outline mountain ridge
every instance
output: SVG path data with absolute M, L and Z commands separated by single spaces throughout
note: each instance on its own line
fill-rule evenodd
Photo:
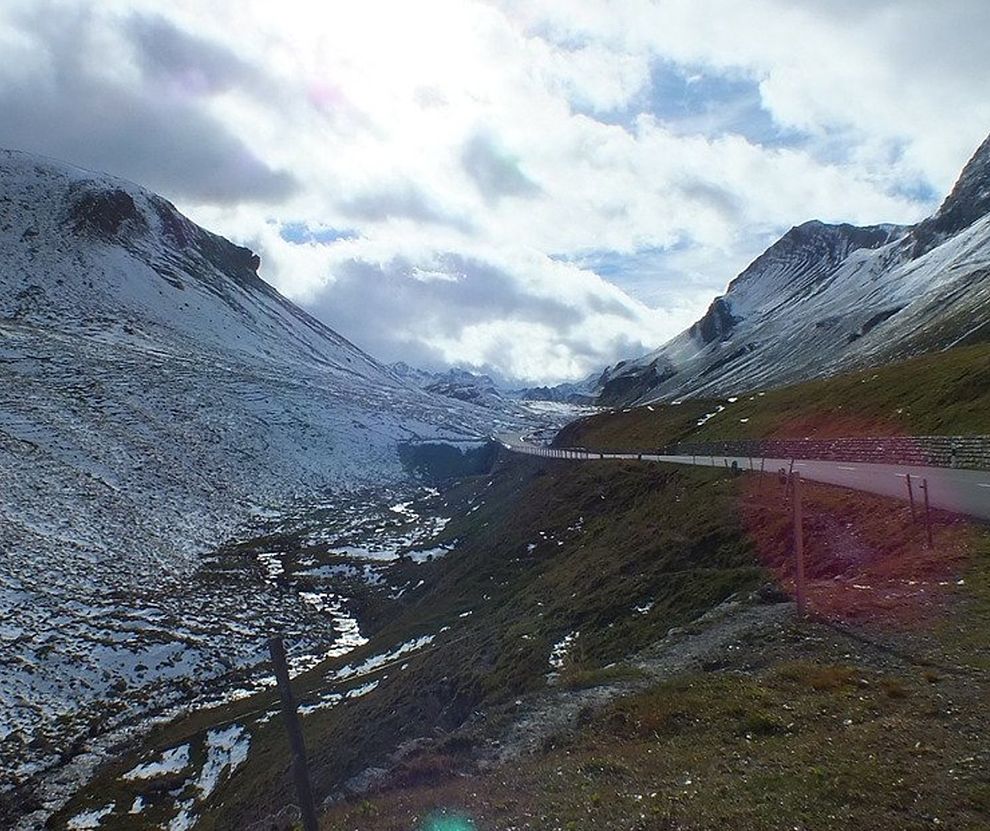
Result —
M 829 224 L 814 219 L 793 227 L 734 278 L 699 320 L 655 351 L 604 370 L 598 403 L 609 407 L 696 395 L 719 395 L 802 380 L 858 366 L 880 363 L 981 338 L 990 300 L 990 137 L 979 146 L 936 213 L 913 226 Z

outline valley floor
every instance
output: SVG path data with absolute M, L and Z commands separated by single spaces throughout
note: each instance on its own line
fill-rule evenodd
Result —
M 292 674 L 298 674 L 331 657 L 343 655 L 368 642 L 357 614 L 375 597 L 386 602 L 417 584 L 419 566 L 447 552 L 431 542 L 447 523 L 435 489 L 413 486 L 325 494 L 296 504 L 292 509 L 257 514 L 247 533 L 250 542 L 229 544 L 204 557 L 193 573 L 179 581 L 165 569 L 142 588 L 96 587 L 91 596 L 76 587 L 74 598 L 52 611 L 22 588 L 23 601 L 6 604 L 0 613 L 4 633 L 21 632 L 17 647 L 0 660 L 4 702 L 0 739 L 0 820 L 34 829 L 102 764 L 158 725 L 167 724 L 182 714 L 212 709 L 227 702 L 246 699 L 272 686 L 265 640 L 278 632 L 287 640 Z M 222 751 L 219 744 L 212 752 L 213 777 L 236 764 L 230 755 L 240 744 L 245 755 L 250 743 L 242 725 L 231 725 L 226 733 L 213 733 L 213 742 L 240 739 Z

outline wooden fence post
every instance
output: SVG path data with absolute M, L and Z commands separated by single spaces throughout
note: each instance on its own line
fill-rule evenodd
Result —
M 300 808 L 304 831 L 318 831 L 315 809 L 309 778 L 303 737 L 297 714 L 295 698 L 292 691 L 283 641 L 279 636 L 269 641 L 269 650 L 281 699 L 283 717 L 292 754 L 292 767 Z
M 794 510 L 794 541 L 796 565 L 795 580 L 797 609 L 799 616 L 804 617 L 806 612 L 805 591 L 803 531 L 803 522 L 801 492 L 801 477 L 799 472 L 791 475 Z
M 911 476 L 908 472 L 906 475 L 906 481 L 909 498 L 910 507 L 912 523 L 916 522 L 916 517 L 915 504 L 912 483 Z
M 925 518 L 925 522 L 927 545 L 929 549 L 933 549 L 933 540 L 930 516 L 929 491 L 926 477 L 922 482 L 921 486 L 924 492 Z

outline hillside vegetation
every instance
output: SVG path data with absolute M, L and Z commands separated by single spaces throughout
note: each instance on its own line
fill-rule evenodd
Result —
M 315 789 L 321 800 L 370 767 L 383 764 L 399 745 L 426 735 L 443 756 L 453 746 L 477 750 L 486 736 L 515 719 L 518 701 L 547 689 L 551 651 L 570 634 L 580 632 L 568 652 L 566 683 L 577 688 L 615 678 L 608 665 L 664 636 L 669 628 L 685 624 L 734 593 L 754 589 L 767 579 L 734 505 L 739 483 L 723 471 L 683 470 L 616 462 L 580 466 L 508 455 L 489 476 L 470 478 L 447 495 L 447 515 L 454 517 L 441 538 L 456 546 L 441 559 L 425 564 L 406 564 L 413 588 L 394 599 L 368 599 L 360 619 L 370 642 L 343 658 L 333 660 L 297 678 L 297 698 L 305 703 L 330 690 L 344 694 L 377 682 L 372 692 L 305 715 L 303 723 Z M 106 817 L 100 829 L 157 827 L 168 822 L 174 800 L 162 793 L 182 783 L 123 779 L 120 775 L 148 756 L 190 741 L 196 755 L 205 731 L 220 724 L 242 723 L 251 734 L 251 752 L 246 762 L 204 809 L 197 829 L 239 829 L 294 802 L 286 743 L 280 719 L 262 716 L 277 706 L 274 695 L 261 695 L 212 711 L 198 713 L 161 728 L 142 748 L 104 770 L 92 786 L 71 803 L 57 821 L 106 804 L 129 805 L 140 795 L 147 806 L 140 817 Z M 332 669 L 388 653 L 411 639 L 433 637 L 431 644 L 351 681 L 334 681 Z M 460 729 L 457 740 L 435 739 Z
M 825 438 L 851 436 L 914 435 L 984 435 L 990 433 L 990 345 L 983 344 L 927 355 L 899 363 L 773 389 L 750 391 L 719 400 L 686 400 L 681 403 L 659 403 L 591 416 L 568 425 L 557 437 L 556 446 L 583 446 L 596 449 L 633 450 L 656 448 L 682 441 L 711 441 L 748 438 Z
M 990 712 L 990 534 L 941 514 L 937 517 L 936 551 L 928 551 L 906 508 L 876 497 L 811 484 L 805 494 L 810 620 L 796 620 L 789 604 L 768 607 L 737 601 L 667 636 L 609 670 L 614 676 L 639 670 L 648 681 L 592 700 L 574 723 L 561 725 L 523 752 L 494 765 L 476 765 L 470 752 L 452 742 L 443 753 L 425 752 L 410 764 L 410 775 L 365 798 L 337 804 L 324 820 L 325 831 L 365 828 L 380 831 L 555 829 L 570 831 L 702 831 L 721 827 L 757 831 L 867 828 L 876 831 L 917 831 L 934 827 L 985 830 L 990 804 L 986 741 Z M 778 488 L 744 475 L 737 505 L 762 563 L 787 587 L 791 579 L 785 551 L 789 526 Z M 676 656 L 708 640 L 713 649 L 691 665 L 679 668 Z M 719 642 L 714 636 L 748 614 L 762 622 Z
M 491 475 L 468 479 L 445 496 L 452 521 L 443 535 L 455 548 L 427 565 L 397 564 L 425 582 L 400 597 L 369 602 L 362 619 L 369 644 L 297 678 L 297 697 L 305 703 L 329 691 L 362 693 L 302 717 L 315 792 L 326 804 L 324 829 L 400 831 L 556 829 L 571 831 L 736 828 L 762 831 L 864 827 L 894 831 L 934 826 L 978 830 L 990 804 L 985 738 L 990 716 L 990 534 L 936 511 L 934 552 L 905 505 L 869 495 L 807 483 L 805 495 L 809 621 L 796 621 L 787 598 L 793 584 L 790 509 L 776 478 L 620 461 L 568 462 L 504 455 Z M 173 778 L 131 781 L 120 776 L 138 761 L 188 741 L 199 755 L 204 731 L 222 725 L 243 724 L 252 737 L 248 761 L 198 809 L 201 829 L 267 828 L 294 798 L 284 732 L 273 695 L 261 695 L 165 725 L 148 743 L 106 769 L 54 824 L 83 810 L 144 799 L 142 816 L 109 816 L 100 829 L 168 827 L 168 796 L 184 785 Z M 430 644 L 345 681 L 327 671 L 393 653 L 399 644 L 432 635 Z

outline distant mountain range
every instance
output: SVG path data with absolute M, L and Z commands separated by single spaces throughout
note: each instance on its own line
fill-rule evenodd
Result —
M 913 226 L 879 225 L 866 227 L 810 221 L 793 228 L 741 273 L 698 322 L 653 353 L 609 367 L 601 377 L 598 404 L 613 406 L 690 396 L 723 395 L 808 379 L 859 366 L 879 364 L 925 352 L 990 339 L 990 138 L 986 139 L 969 162 L 954 187 L 935 215 Z
M 404 362 L 391 364 L 390 369 L 399 377 L 415 384 L 430 393 L 456 399 L 489 409 L 498 410 L 513 409 L 513 402 L 547 402 L 576 405 L 593 404 L 600 390 L 600 375 L 596 373 L 578 382 L 567 382 L 552 386 L 528 387 L 518 388 L 500 385 L 489 375 L 476 373 L 460 368 L 454 368 L 440 372 L 432 372 L 412 367 Z

